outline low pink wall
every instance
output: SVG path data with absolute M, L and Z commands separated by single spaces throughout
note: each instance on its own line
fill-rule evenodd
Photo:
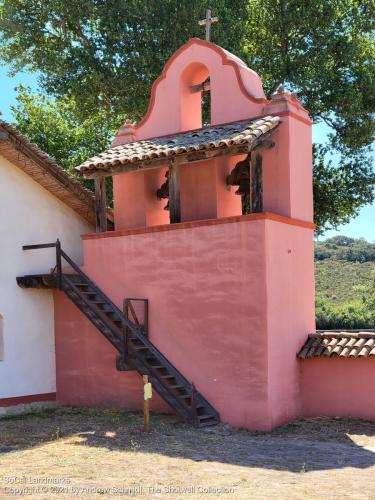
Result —
M 316 416 L 343 417 L 351 417 L 375 420 L 375 400 L 374 395 L 375 357 L 363 359 L 357 358 L 352 359 L 332 358 L 316 358 L 299 361 L 300 366 L 303 409 L 303 416 L 310 417 Z

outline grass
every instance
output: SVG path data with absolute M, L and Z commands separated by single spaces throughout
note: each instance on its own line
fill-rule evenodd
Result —
M 27 498 L 42 500 L 56 497 L 111 498 L 117 497 L 179 499 L 213 498 L 266 499 L 374 498 L 375 484 L 375 423 L 352 420 L 330 419 L 316 419 L 300 420 L 267 433 L 238 430 L 222 425 L 210 428 L 195 429 L 184 424 L 172 415 L 151 415 L 151 433 L 142 433 L 142 414 L 109 410 L 87 410 L 67 408 L 8 418 L 0 420 L 0 499 L 13 498 L 29 487 Z

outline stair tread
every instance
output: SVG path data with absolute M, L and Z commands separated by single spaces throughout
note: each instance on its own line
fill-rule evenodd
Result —
M 199 428 L 211 426 L 217 425 L 219 422 L 219 421 L 217 418 L 216 420 L 204 422 L 199 422 L 198 425 Z
M 202 415 L 199 415 L 196 417 L 200 420 L 204 420 L 216 418 L 216 416 L 212 414 L 206 414 Z

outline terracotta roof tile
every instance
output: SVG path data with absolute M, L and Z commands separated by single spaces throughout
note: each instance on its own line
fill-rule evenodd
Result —
M 81 174 L 87 174 L 98 170 L 105 171 L 117 166 L 140 163 L 147 160 L 148 162 L 165 158 L 175 158 L 179 155 L 197 151 L 229 148 L 243 144 L 251 144 L 257 142 L 261 137 L 269 134 L 280 123 L 280 117 L 267 116 L 253 120 L 244 120 L 228 124 L 213 126 L 177 134 L 136 141 L 114 147 L 87 160 L 75 169 Z
M 298 353 L 297 357 L 301 359 L 305 359 L 317 357 L 323 357 L 362 358 L 371 356 L 375 356 L 375 330 L 371 331 L 359 332 L 323 332 L 314 334 L 310 334 Z

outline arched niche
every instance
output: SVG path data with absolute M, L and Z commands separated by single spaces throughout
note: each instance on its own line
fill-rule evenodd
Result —
M 181 126 L 183 130 L 196 129 L 202 127 L 202 91 L 194 91 L 192 87 L 202 84 L 209 76 L 209 72 L 206 66 L 201 63 L 195 62 L 188 65 L 182 72 L 180 82 L 180 112 Z

